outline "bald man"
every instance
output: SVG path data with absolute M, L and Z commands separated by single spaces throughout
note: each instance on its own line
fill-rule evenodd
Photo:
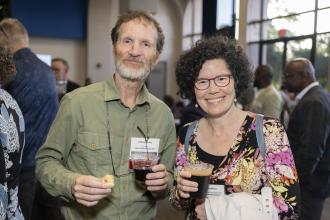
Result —
M 320 220 L 324 202 L 326 197 L 330 196 L 330 106 L 329 95 L 322 88 L 316 80 L 314 68 L 310 61 L 304 58 L 298 58 L 289 62 L 285 69 L 284 82 L 289 91 L 297 94 L 296 98 L 298 102 L 291 115 L 287 132 L 293 153 L 301 185 L 301 216 L 300 220 Z

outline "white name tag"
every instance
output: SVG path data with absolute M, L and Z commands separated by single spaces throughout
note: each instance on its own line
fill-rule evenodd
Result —
M 220 196 L 225 194 L 225 190 L 224 185 L 209 184 L 208 193 L 207 191 L 207 196 Z
M 145 152 L 152 153 L 158 155 L 160 139 L 156 138 L 149 138 L 147 144 L 144 138 L 137 138 L 133 137 L 131 138 L 130 155 L 132 155 L 132 153 L 147 153 Z

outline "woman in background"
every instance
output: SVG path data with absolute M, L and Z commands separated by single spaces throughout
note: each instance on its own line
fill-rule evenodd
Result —
M 225 37 L 215 36 L 198 42 L 193 48 L 181 56 L 177 64 L 176 75 L 180 95 L 197 104 L 206 112 L 206 116 L 197 121 L 196 125 L 189 139 L 189 148 L 185 153 L 184 142 L 188 125 L 181 130 L 177 141 L 176 170 L 176 184 L 171 192 L 170 201 L 175 207 L 191 210 L 192 214 L 199 219 L 206 219 L 205 200 L 191 200 L 189 193 L 197 190 L 197 183 L 189 181 L 191 173 L 183 170 L 184 165 L 188 163 L 195 163 L 199 161 L 213 164 L 214 167 L 209 184 L 223 185 L 224 193 L 228 194 L 240 192 L 246 192 L 250 194 L 261 194 L 261 187 L 268 186 L 272 188 L 273 205 L 277 210 L 280 219 L 298 219 L 299 188 L 296 169 L 287 136 L 281 123 L 276 119 L 265 117 L 263 121 L 263 130 L 266 148 L 266 156 L 261 155 L 258 146 L 256 136 L 256 113 L 241 110 L 235 105 L 236 99 L 253 80 L 249 62 L 243 50 L 236 41 Z
M 17 197 L 18 189 L 18 177 L 21 169 L 22 155 L 23 151 L 25 134 L 24 119 L 21 111 L 15 100 L 4 90 L 0 88 L 0 219 L 13 220 L 20 220 L 24 218 L 21 212 Z M 15 66 L 8 48 L 0 44 L 0 84 L 2 86 L 11 80 L 15 76 L 16 72 Z

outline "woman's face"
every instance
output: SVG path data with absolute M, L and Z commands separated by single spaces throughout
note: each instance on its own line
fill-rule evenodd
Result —
M 226 113 L 234 106 L 235 92 L 234 80 L 230 71 L 227 66 L 227 63 L 222 59 L 213 59 L 205 62 L 202 67 L 196 80 L 194 89 L 197 102 L 200 106 L 209 116 L 214 117 L 220 117 Z

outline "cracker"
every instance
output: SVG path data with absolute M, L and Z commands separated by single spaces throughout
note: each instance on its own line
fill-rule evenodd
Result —
M 103 180 L 106 186 L 110 188 L 113 188 L 115 184 L 114 181 L 114 176 L 112 175 L 105 175 L 103 178 Z

